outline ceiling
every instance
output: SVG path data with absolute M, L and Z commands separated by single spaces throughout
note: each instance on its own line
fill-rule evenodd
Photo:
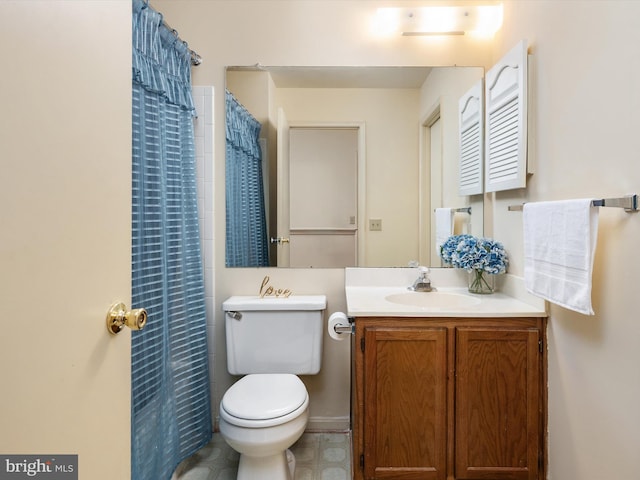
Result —
M 228 67 L 229 70 L 244 70 L 269 71 L 275 84 L 279 88 L 420 88 L 431 71 L 431 67 L 336 67 L 331 66 L 319 67 L 312 66 L 304 67 L 268 67 L 258 65 L 250 67 Z

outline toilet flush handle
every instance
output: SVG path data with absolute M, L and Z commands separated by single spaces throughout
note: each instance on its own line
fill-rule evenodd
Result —
M 238 321 L 242 319 L 242 315 L 240 312 L 236 311 L 230 311 L 226 312 L 230 317 Z

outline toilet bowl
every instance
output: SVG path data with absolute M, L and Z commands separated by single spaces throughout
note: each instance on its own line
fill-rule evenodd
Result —
M 307 424 L 309 398 L 305 386 L 297 376 L 290 374 L 250 374 L 240 379 L 225 394 L 221 402 L 219 425 L 221 434 L 227 443 L 240 454 L 237 478 L 241 480 L 257 479 L 266 480 L 292 480 L 295 468 L 293 455 L 288 454 L 288 448 L 300 438 Z
M 237 478 L 241 480 L 290 480 L 294 479 L 295 459 L 289 448 L 303 435 L 309 416 L 309 396 L 304 384 L 296 375 L 315 375 L 321 369 L 324 308 L 327 298 L 323 295 L 281 297 L 234 296 L 223 302 L 227 356 L 227 369 L 231 375 L 245 375 L 229 388 L 220 402 L 219 415 L 219 427 L 221 435 L 230 446 L 240 454 Z

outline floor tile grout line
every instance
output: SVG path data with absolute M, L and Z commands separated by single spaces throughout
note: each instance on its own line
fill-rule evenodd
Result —
M 351 478 L 351 443 L 350 432 L 306 432 L 292 448 L 295 454 L 296 448 L 301 456 L 301 448 L 313 448 L 313 460 L 310 465 L 300 462 L 300 472 L 302 476 L 302 468 L 306 469 L 311 468 L 311 478 L 296 475 L 296 479 L 309 480 L 323 480 L 327 478 L 338 480 Z M 178 467 L 176 475 L 177 480 L 232 480 L 237 472 L 238 454 L 225 443 L 217 432 L 210 443 L 190 458 L 186 460 Z M 328 448 L 344 450 L 343 461 L 336 461 L 326 460 L 325 453 Z

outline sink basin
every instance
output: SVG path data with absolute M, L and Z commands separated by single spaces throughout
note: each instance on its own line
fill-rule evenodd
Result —
M 385 297 L 386 300 L 392 303 L 423 308 L 435 308 L 439 309 L 444 308 L 463 307 L 476 305 L 480 303 L 480 299 L 467 295 L 444 292 L 407 292 L 405 293 L 392 294 Z

